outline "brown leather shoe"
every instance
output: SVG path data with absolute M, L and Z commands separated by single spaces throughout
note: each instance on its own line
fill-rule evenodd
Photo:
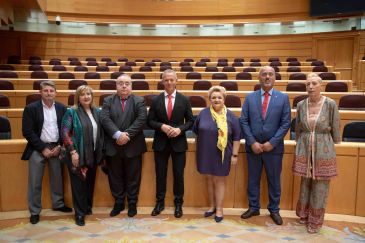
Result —
M 279 212 L 275 213 L 270 213 L 270 217 L 273 219 L 274 223 L 278 225 L 282 225 L 283 223 L 283 221 L 279 213 Z
M 252 209 L 250 208 L 245 212 L 241 215 L 242 220 L 243 219 L 247 219 L 253 217 L 251 216 L 256 216 L 260 215 L 260 212 Z

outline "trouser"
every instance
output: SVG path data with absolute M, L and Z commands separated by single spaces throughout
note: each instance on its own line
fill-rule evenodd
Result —
M 297 216 L 302 218 L 306 218 L 308 223 L 308 227 L 314 230 L 317 230 L 321 228 L 324 220 L 325 208 L 326 207 L 329 190 L 329 186 L 330 182 L 329 180 L 316 180 L 309 178 L 302 177 L 301 179 L 300 192 L 299 199 L 297 203 L 296 212 Z
M 137 204 L 138 200 L 138 196 L 139 192 L 141 179 L 142 161 L 142 154 L 131 158 L 126 157 L 123 150 L 119 150 L 115 156 L 107 156 L 107 162 L 109 170 L 108 176 L 110 189 L 113 196 L 116 202 L 114 203 L 123 204 L 127 196 L 128 205 Z
M 52 208 L 59 208 L 64 206 L 63 191 L 62 168 L 61 163 L 58 157 L 54 157 L 47 159 L 40 153 L 34 150 L 29 160 L 28 181 L 28 204 L 29 210 L 32 215 L 36 215 L 40 214 L 42 206 L 41 203 L 42 186 L 42 182 L 46 161 L 48 161 L 49 171 L 50 186 L 51 192 Z
M 156 197 L 157 203 L 164 203 L 166 192 L 166 183 L 168 167 L 168 162 L 170 155 L 172 159 L 173 175 L 173 182 L 174 204 L 177 205 L 183 205 L 184 187 L 184 172 L 186 157 L 186 152 L 174 152 L 170 146 L 166 146 L 166 148 L 162 151 L 155 151 L 154 155 L 155 159 L 156 184 Z

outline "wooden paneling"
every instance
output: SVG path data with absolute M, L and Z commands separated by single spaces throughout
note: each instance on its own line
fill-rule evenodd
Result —
M 357 177 L 357 193 L 356 200 L 357 198 L 356 205 L 356 215 L 365 217 L 365 186 L 364 188 L 365 182 L 365 145 L 363 144 L 359 144 L 359 161 Z

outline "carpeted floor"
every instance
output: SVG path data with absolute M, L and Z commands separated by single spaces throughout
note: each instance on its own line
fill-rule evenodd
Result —
M 126 217 L 125 212 L 114 218 L 110 218 L 107 212 L 99 213 L 86 217 L 86 226 L 80 227 L 75 225 L 72 215 L 41 216 L 41 221 L 35 225 L 30 225 L 28 217 L 0 219 L 0 242 L 126 242 L 200 242 L 204 243 L 211 242 L 365 242 L 365 224 L 362 217 L 358 222 L 352 222 L 332 220 L 326 220 L 325 224 L 320 233 L 312 235 L 307 233 L 305 226 L 299 224 L 297 218 L 291 217 L 284 217 L 284 225 L 280 226 L 275 225 L 267 214 L 247 220 L 240 220 L 239 215 L 226 215 L 222 223 L 216 223 L 213 218 L 204 218 L 199 214 L 186 214 L 180 219 L 176 219 L 168 212 L 153 218 L 147 213 L 138 215 L 134 218 Z

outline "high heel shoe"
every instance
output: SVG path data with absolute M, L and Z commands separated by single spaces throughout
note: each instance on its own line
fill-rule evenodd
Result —
M 216 213 L 216 209 L 215 207 L 213 211 L 208 211 L 204 212 L 204 217 L 206 217 L 206 218 L 211 216 Z
M 224 218 L 223 215 L 221 216 L 215 216 L 214 218 L 217 223 L 221 222 L 223 219 Z

